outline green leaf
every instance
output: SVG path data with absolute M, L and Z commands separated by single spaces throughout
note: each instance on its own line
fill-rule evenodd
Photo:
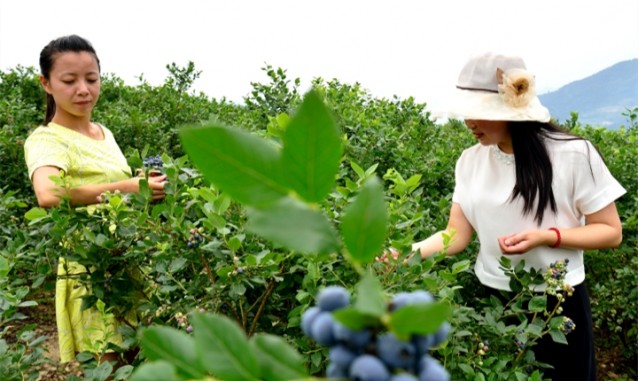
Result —
M 361 179 L 365 177 L 365 171 L 355 162 L 351 160 L 350 163 L 351 167 L 355 172 L 358 176 L 360 180 Z
M 336 123 L 329 111 L 315 91 L 310 91 L 305 96 L 302 104 L 287 126 L 283 140 L 282 163 L 284 178 L 287 185 L 294 190 L 305 200 L 311 202 L 321 201 L 333 189 L 335 182 L 335 177 L 338 172 L 342 151 L 340 132 Z
M 262 379 L 269 381 L 279 381 L 299 379 L 308 376 L 305 369 L 303 357 L 281 337 L 268 334 L 260 334 L 252 337 L 250 343 L 260 365 L 261 371 Z
M 333 317 L 347 328 L 356 331 L 368 328 L 373 328 L 381 325 L 380 317 L 363 313 L 354 307 L 345 307 L 333 312 Z
M 85 377 L 90 380 L 97 381 L 105 381 L 110 377 L 113 370 L 113 366 L 112 363 L 107 361 L 102 363 L 95 368 L 86 370 L 85 373 Z
M 34 207 L 25 213 L 25 218 L 30 221 L 33 221 L 47 216 L 47 212 L 44 208 Z
M 197 168 L 201 171 L 205 178 L 238 201 L 248 205 L 263 205 L 273 202 L 288 193 L 288 189 L 281 182 L 281 171 L 280 154 L 273 144 L 253 134 L 237 129 L 212 124 L 205 126 L 184 127 L 179 133 L 185 150 Z
M 170 327 L 160 326 L 148 328 L 143 330 L 141 336 L 141 342 L 144 354 L 151 360 L 166 360 L 175 366 L 176 371 L 179 376 L 189 378 L 197 378 L 202 377 L 205 373 L 205 369 L 197 357 L 195 349 L 195 343 L 191 337 L 185 333 Z
M 171 274 L 176 272 L 183 268 L 187 263 L 188 262 L 187 258 L 182 257 L 178 257 L 171 261 L 168 270 Z
M 471 263 L 471 261 L 467 260 L 462 260 L 458 262 L 457 262 L 452 265 L 452 274 L 459 274 L 459 273 L 467 271 L 470 267 Z
M 561 331 L 560 330 L 552 329 L 549 333 L 554 342 L 560 343 L 563 344 L 568 344 L 565 334 Z
M 131 375 L 135 368 L 131 365 L 125 365 L 118 368 L 117 369 L 114 374 L 113 377 L 114 380 L 129 380 Z
M 150 363 L 144 363 L 135 370 L 129 381 L 176 381 L 181 380 L 177 377 L 175 368 L 172 364 L 166 361 L 162 360 Z
M 341 230 L 345 245 L 354 261 L 361 263 L 370 263 L 381 253 L 387 234 L 387 229 L 388 217 L 384 199 L 383 187 L 377 177 L 371 177 L 361 188 L 358 194 L 354 200 L 346 209 L 342 218 Z
M 194 313 L 191 320 L 197 349 L 208 371 L 217 377 L 226 381 L 239 381 L 258 380 L 260 377 L 258 361 L 250 347 L 246 336 L 237 324 L 226 316 Z
M 145 198 L 148 199 L 152 197 L 152 192 L 148 183 L 148 180 L 144 179 L 140 179 L 138 185 L 140 190 L 137 192 Z
M 436 332 L 443 322 L 447 321 L 451 315 L 452 310 L 450 305 L 444 302 L 433 302 L 429 303 L 420 303 L 403 306 L 392 313 L 389 325 L 392 331 L 399 337 L 404 337 L 412 333 L 423 334 L 430 334 Z
M 320 210 L 311 209 L 307 204 L 290 197 L 285 197 L 266 207 L 257 209 L 252 207 L 247 210 L 248 218 L 246 229 L 284 247 L 303 253 L 328 253 L 338 251 L 340 244 L 338 234 L 329 220 Z
M 10 270 L 9 263 L 7 259 L 3 256 L 0 256 L 0 279 L 5 278 L 9 272 Z
M 381 318 L 387 311 L 387 300 L 384 298 L 383 289 L 378 279 L 373 275 L 369 273 L 366 273 L 358 284 L 357 287 L 357 298 L 354 307 L 361 313 Z
M 537 312 L 542 312 L 546 310 L 547 302 L 547 296 L 545 295 L 541 295 L 537 296 L 534 296 L 529 302 L 529 303 L 528 307 L 530 311 Z

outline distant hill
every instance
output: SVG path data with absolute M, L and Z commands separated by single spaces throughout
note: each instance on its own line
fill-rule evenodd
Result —
M 623 125 L 628 125 L 628 118 L 622 115 L 628 108 L 632 109 L 638 105 L 638 59 L 623 61 L 586 78 L 568 84 L 555 91 L 539 95 L 540 100 L 550 111 L 552 117 L 562 123 L 570 119 L 570 112 L 578 112 L 580 122 L 585 125 L 602 126 L 612 129 L 616 129 Z

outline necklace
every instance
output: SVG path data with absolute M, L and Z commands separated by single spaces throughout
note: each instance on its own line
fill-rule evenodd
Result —
M 499 149 L 497 145 L 491 145 L 490 148 L 495 157 L 500 161 L 507 165 L 511 165 L 514 164 L 515 160 L 514 154 L 509 154 L 504 152 Z

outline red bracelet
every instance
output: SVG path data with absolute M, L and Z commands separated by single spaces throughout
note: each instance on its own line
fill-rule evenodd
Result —
M 560 246 L 561 242 L 561 236 L 560 232 L 557 228 L 553 227 L 552 227 L 547 230 L 551 230 L 555 232 L 557 236 L 557 240 L 554 244 L 549 246 L 551 248 L 556 248 Z

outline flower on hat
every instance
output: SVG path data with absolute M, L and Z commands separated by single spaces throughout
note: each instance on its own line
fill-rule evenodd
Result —
M 497 71 L 497 77 L 499 93 L 501 95 L 504 102 L 514 107 L 525 107 L 535 96 L 535 87 L 534 78 L 530 73 L 523 69 L 512 69 L 505 71 L 499 68 Z

